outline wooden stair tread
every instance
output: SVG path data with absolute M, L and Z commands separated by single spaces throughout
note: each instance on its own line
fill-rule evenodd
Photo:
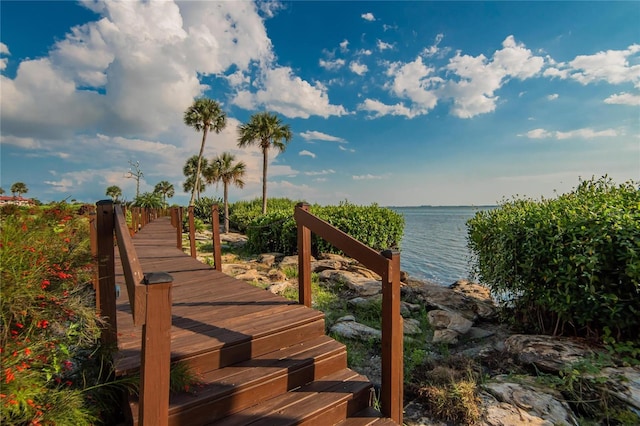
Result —
M 383 417 L 381 413 L 372 407 L 368 407 L 354 414 L 348 418 L 336 424 L 335 426 L 368 426 L 372 425 L 379 426 L 398 426 L 393 420 Z
M 338 370 L 346 368 L 346 349 L 344 345 L 326 336 L 321 336 L 317 338 L 275 351 L 235 365 L 207 372 L 201 376 L 201 386 L 195 388 L 195 394 L 182 393 L 171 396 L 169 409 L 170 425 L 188 424 L 197 425 L 227 416 L 267 399 L 303 385 Z M 136 423 L 137 403 L 133 401 L 130 405 Z
M 321 426 L 335 423 L 351 414 L 359 411 L 369 405 L 372 386 L 366 377 L 345 368 L 299 388 L 267 400 L 259 404 L 209 424 L 220 426 L 240 426 L 244 425 L 265 426 L 295 425 L 300 424 Z

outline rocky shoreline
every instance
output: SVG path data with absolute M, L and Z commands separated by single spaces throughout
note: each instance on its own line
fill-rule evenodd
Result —
M 631 424 L 640 419 L 640 367 L 616 362 L 586 377 L 576 373 L 571 379 L 586 387 L 594 386 L 583 395 L 575 395 L 565 386 L 570 384 L 567 375 L 577 363 L 589 364 L 594 360 L 608 356 L 604 350 L 581 340 L 548 336 L 515 334 L 498 321 L 495 305 L 487 288 L 461 279 L 449 287 L 415 280 L 403 273 L 401 290 L 405 337 L 405 358 L 408 346 L 412 349 L 411 357 L 422 357 L 409 380 L 405 380 L 405 424 L 409 426 L 460 424 L 478 424 L 490 426 L 531 425 L 570 425 L 589 424 L 589 408 L 612 403 L 623 408 L 626 414 L 612 424 Z M 312 269 L 323 287 L 338 293 L 355 313 L 362 306 L 380 304 L 381 278 L 352 259 L 332 254 L 326 254 L 312 260 Z M 292 272 L 297 270 L 297 256 L 287 256 L 277 253 L 265 253 L 246 260 L 234 254 L 223 255 L 222 271 L 279 295 L 297 287 L 297 279 Z M 374 327 L 358 322 L 356 316 L 351 313 L 327 320 L 328 331 L 342 341 L 374 342 L 380 338 L 380 331 Z M 450 410 L 441 412 L 434 408 L 433 401 L 437 399 L 437 389 L 424 383 L 437 383 L 444 374 L 447 384 L 459 376 L 462 384 L 473 383 L 473 390 L 468 394 L 471 401 L 461 401 L 462 407 L 452 406 Z M 379 356 L 372 352 L 366 362 L 350 366 L 379 385 L 380 379 Z M 236 251 L 244 245 L 247 238 L 240 234 L 222 234 L 222 243 Z M 210 254 L 199 253 L 199 260 L 209 264 Z M 211 241 L 210 235 L 204 234 L 196 238 L 202 241 Z M 588 398 L 607 399 L 602 401 L 592 401 Z M 434 420 L 434 412 L 440 418 L 446 420 Z M 464 376 L 474 377 L 469 383 Z M 447 396 L 449 404 L 455 397 Z M 582 406 L 579 398 L 586 399 Z

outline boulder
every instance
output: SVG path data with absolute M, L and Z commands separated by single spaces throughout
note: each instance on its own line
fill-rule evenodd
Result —
M 404 319 L 403 324 L 403 328 L 405 336 L 406 335 L 412 335 L 419 334 L 422 332 L 420 324 L 420 321 L 416 319 L 408 318 L 410 319 Z
M 430 309 L 437 309 L 457 312 L 466 318 L 473 321 L 479 318 L 489 318 L 493 316 L 495 311 L 492 303 L 481 301 L 450 289 L 433 283 L 424 283 L 420 286 L 413 286 L 404 290 L 405 294 L 416 302 L 420 303 Z
M 233 246 L 240 247 L 244 246 L 247 242 L 248 238 L 243 234 L 229 232 L 229 233 L 220 233 L 220 239 L 222 243 L 226 243 Z
M 611 392 L 614 396 L 628 405 L 631 410 L 640 416 L 640 365 L 633 367 L 605 368 L 600 372 L 599 376 L 606 377 L 612 386 Z
M 331 253 L 322 253 L 318 255 L 318 259 L 323 260 L 329 260 L 338 262 L 342 264 L 343 265 L 347 265 L 352 264 L 356 262 L 354 259 Z
M 279 264 L 279 268 L 283 268 L 287 266 L 293 266 L 297 267 L 298 263 L 298 257 L 299 256 L 296 255 L 292 256 L 287 256 L 283 257 Z
M 282 271 L 278 269 L 272 269 L 267 273 L 267 277 L 272 281 L 285 281 L 288 279 L 287 278 L 286 274 Z
M 245 273 L 247 270 L 251 269 L 249 265 L 243 264 L 239 264 L 225 263 L 223 260 L 222 265 L 222 272 L 228 275 L 235 276 Z
M 321 260 L 315 261 L 311 263 L 311 270 L 318 273 L 327 270 L 338 270 L 342 269 L 343 263 L 337 260 L 325 259 Z
M 467 333 L 471 328 L 473 324 L 472 322 L 456 312 L 441 310 L 432 310 L 427 313 L 429 322 L 434 329 L 447 329 L 455 331 L 461 335 Z
M 285 256 L 281 253 L 263 253 L 258 256 L 258 262 L 262 263 L 269 267 L 273 266 L 278 260 L 284 257 Z
M 358 265 L 350 265 L 347 267 L 347 271 L 352 272 L 361 276 L 372 280 L 381 281 L 382 278 L 377 274 L 369 269 L 366 268 Z
M 268 289 L 271 293 L 276 294 L 281 294 L 287 289 L 293 285 L 292 283 L 285 281 L 281 282 L 278 282 L 274 283 L 268 287 Z
M 484 409 L 483 426 L 512 426 L 516 425 L 539 426 L 554 426 L 554 424 L 547 420 L 530 414 L 513 405 L 504 402 L 500 402 L 487 392 L 480 392 L 480 396 Z
M 460 334 L 454 330 L 448 329 L 441 329 L 439 330 L 435 330 L 433 335 L 432 342 L 436 344 L 438 343 L 449 344 L 453 345 L 457 344 Z
M 381 331 L 375 329 L 355 321 L 352 316 L 348 316 L 346 320 L 340 319 L 331 327 L 330 332 L 345 338 L 362 340 L 377 339 L 381 339 Z
M 380 293 L 382 287 L 381 282 L 369 279 L 353 272 L 343 271 L 325 270 L 319 274 L 320 280 L 344 283 L 349 289 L 353 291 L 359 296 L 372 296 Z
M 372 303 L 376 302 L 381 299 L 381 295 L 377 295 L 373 297 L 358 297 L 348 300 L 347 304 L 351 307 L 359 307 L 366 306 Z
M 511 354 L 517 357 L 518 361 L 524 364 L 533 364 L 538 368 L 548 372 L 556 373 L 564 368 L 584 359 L 589 356 L 594 354 L 594 351 L 585 343 L 578 340 L 544 335 L 518 335 L 511 336 L 505 340 L 505 349 Z
M 264 281 L 265 279 L 257 270 L 253 269 L 248 270 L 234 277 L 240 280 L 252 282 L 255 281 Z
M 577 425 L 578 421 L 573 413 L 571 409 L 558 392 L 535 385 L 532 379 L 528 384 L 510 382 L 508 376 L 503 375 L 494 377 L 491 382 L 483 384 L 483 388 L 493 395 L 498 400 L 517 407 L 525 411 L 529 414 L 543 419 L 548 421 L 552 424 Z
M 457 292 L 469 297 L 483 301 L 493 303 L 493 299 L 491 295 L 490 290 L 486 287 L 482 285 L 475 283 L 465 279 L 461 279 L 453 283 L 449 288 Z
M 466 335 L 467 338 L 471 340 L 479 340 L 487 338 L 492 336 L 496 333 L 494 331 L 481 328 L 477 327 L 471 327 L 469 331 Z

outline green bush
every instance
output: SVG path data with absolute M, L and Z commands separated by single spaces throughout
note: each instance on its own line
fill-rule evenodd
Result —
M 229 212 L 230 226 L 237 229 L 239 232 L 246 233 L 249 227 L 255 219 L 262 215 L 262 198 L 257 198 L 250 201 L 238 201 L 229 205 Z M 277 211 L 283 210 L 292 212 L 295 206 L 300 201 L 295 201 L 285 198 L 273 198 L 267 200 L 267 212 L 270 213 Z M 223 220 L 221 215 L 221 221 Z
M 398 247 L 404 228 L 404 220 L 401 215 L 389 209 L 380 207 L 375 204 L 368 206 L 357 206 L 346 202 L 336 206 L 324 206 L 314 205 L 310 207 L 310 212 L 356 239 L 374 249 L 379 250 Z M 295 254 L 297 250 L 297 228 L 293 216 L 294 206 L 282 210 L 278 210 L 256 217 L 247 227 L 248 246 L 253 252 L 279 252 L 289 255 Z M 312 240 L 312 249 L 314 253 L 326 252 L 339 253 L 337 249 L 313 233 Z
M 202 197 L 194 202 L 194 216 L 205 224 L 211 224 L 211 212 L 213 204 L 218 204 L 220 209 L 219 214 L 221 223 L 223 220 L 222 216 L 223 214 L 223 200 L 217 196 L 217 198 L 211 197 Z
M 515 315 L 514 319 L 530 329 L 542 332 L 576 332 L 583 335 L 601 336 L 606 326 L 618 338 L 631 338 L 637 341 L 640 324 L 640 191 L 636 183 L 630 182 L 617 186 L 608 177 L 581 182 L 576 189 L 555 199 L 529 200 L 515 200 L 503 203 L 495 210 L 478 212 L 468 223 L 468 244 L 476 259 L 475 269 L 480 281 L 489 286 L 494 294 L 498 295 Z M 565 330 L 567 325 L 573 326 L 573 330 Z

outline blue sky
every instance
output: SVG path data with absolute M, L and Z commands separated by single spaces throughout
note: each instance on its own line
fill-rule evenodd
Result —
M 618 182 L 640 179 L 640 2 L 187 2 L 5 1 L 0 2 L 1 185 L 7 192 L 14 181 L 26 182 L 30 195 L 45 202 L 70 198 L 90 202 L 105 198 L 105 188 L 118 184 L 129 201 L 135 196 L 135 180 L 126 178 L 130 161 L 139 162 L 142 172 L 141 191 L 151 191 L 157 182 L 168 179 L 177 188 L 173 202 L 188 203 L 188 195 L 182 191 L 182 168 L 187 158 L 198 153 L 201 135 L 182 123 L 183 112 L 196 97 L 207 96 L 219 101 L 228 115 L 227 129 L 208 138 L 205 154 L 209 159 L 227 150 L 247 164 L 246 187 L 230 189 L 231 200 L 259 198 L 262 156 L 258 150 L 236 147 L 237 126 L 259 110 L 276 112 L 295 134 L 285 153 L 270 156 L 268 194 L 327 204 L 348 200 L 357 204 L 406 205 L 487 205 L 515 195 L 538 197 L 571 190 L 581 179 L 607 174 Z M 220 196 L 223 189 L 211 186 L 204 195 Z

